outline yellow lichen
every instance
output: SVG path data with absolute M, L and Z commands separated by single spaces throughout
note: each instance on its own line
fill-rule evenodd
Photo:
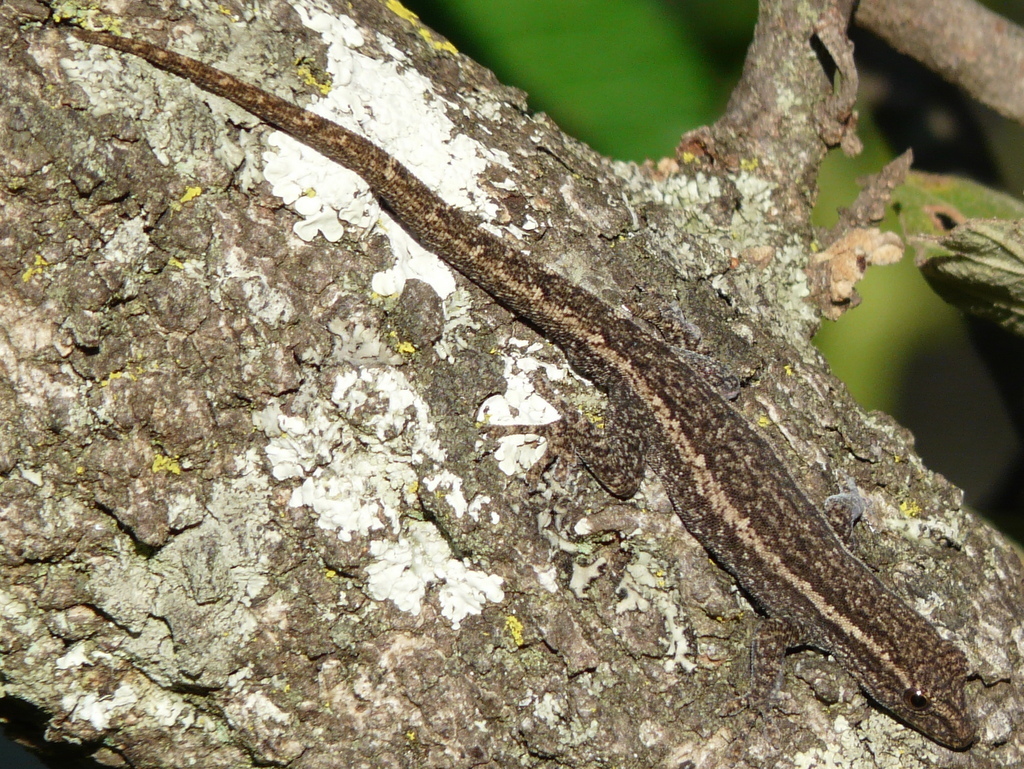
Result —
M 182 471 L 181 467 L 176 457 L 171 457 L 157 453 L 155 454 L 151 469 L 153 473 L 159 473 L 164 472 L 176 475 L 180 475 Z
M 130 371 L 127 370 L 123 371 L 118 371 L 112 372 L 104 379 L 99 382 L 100 387 L 107 387 L 112 382 L 123 378 L 127 378 L 131 381 L 137 381 L 137 377 Z
M 523 634 L 524 624 L 514 615 L 507 615 L 505 621 L 505 627 L 511 636 L 515 644 L 519 647 L 523 646 L 524 640 Z
M 330 91 L 332 87 L 332 81 L 330 77 L 309 63 L 309 61 L 303 57 L 296 60 L 295 63 L 299 77 L 303 82 L 319 91 L 323 95 L 327 95 Z
M 186 188 L 185 192 L 180 199 L 179 203 L 185 204 L 202 194 L 203 191 L 201 187 L 197 186 L 191 186 Z
M 917 517 L 922 511 L 921 505 L 916 500 L 910 499 L 900 503 L 900 509 L 902 513 L 908 517 L 913 518 Z
M 438 38 L 435 33 L 420 22 L 419 17 L 413 12 L 406 8 L 397 0 L 388 0 L 387 5 L 388 9 L 411 24 L 422 38 L 436 50 L 448 52 L 454 54 L 458 52 L 456 47 L 448 41 Z
M 34 260 L 34 265 L 26 270 L 23 274 L 22 277 L 23 282 L 28 282 L 34 277 L 43 273 L 46 267 L 50 266 L 48 261 L 37 253 Z

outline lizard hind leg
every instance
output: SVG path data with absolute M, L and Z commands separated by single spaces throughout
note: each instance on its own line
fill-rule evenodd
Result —
M 548 440 L 548 455 L 529 472 L 532 481 L 557 459 L 566 460 L 569 467 L 580 460 L 602 487 L 617 498 L 626 499 L 635 495 L 643 478 L 645 467 L 644 453 L 645 443 L 639 430 L 622 419 L 622 415 L 631 413 L 628 404 L 618 402 L 626 399 L 610 394 L 605 415 L 591 419 L 563 401 L 558 408 L 562 419 L 549 424 L 536 426 L 497 425 L 485 428 L 491 438 L 525 433 L 536 434 Z M 546 400 L 556 402 L 563 400 L 553 394 L 549 386 L 543 381 L 538 381 L 535 388 Z
M 604 413 L 596 416 L 583 414 L 570 404 L 563 403 L 560 411 L 562 418 L 555 424 L 561 432 L 559 442 L 563 450 L 571 451 L 585 466 L 603 488 L 618 499 L 628 499 L 636 494 L 643 479 L 646 464 L 645 457 L 646 443 L 639 420 L 629 418 L 638 412 L 629 393 L 624 388 L 616 387 L 608 390 Z M 554 395 L 544 382 L 538 389 L 548 398 Z
M 612 495 L 621 499 L 628 499 L 636 494 L 643 479 L 646 464 L 644 456 L 645 442 L 639 426 L 622 417 L 631 413 L 630 409 L 615 403 L 616 398 L 611 397 L 604 419 L 593 421 L 573 410 L 567 418 L 563 416 L 568 441 L 577 455 L 598 482 Z

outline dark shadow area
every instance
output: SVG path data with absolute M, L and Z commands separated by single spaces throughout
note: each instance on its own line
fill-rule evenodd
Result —
M 48 718 L 44 712 L 25 702 L 11 697 L 0 699 L 0 722 L 3 726 L 0 741 L 0 766 L 4 769 L 101 769 L 101 765 L 91 757 L 97 746 L 78 746 L 63 742 L 47 742 L 44 736 L 44 730 L 40 725 L 46 723 Z

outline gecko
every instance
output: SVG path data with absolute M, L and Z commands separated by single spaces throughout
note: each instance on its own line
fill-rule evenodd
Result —
M 791 647 L 808 646 L 832 655 L 880 709 L 945 747 L 962 750 L 976 742 L 977 726 L 966 705 L 964 690 L 969 671 L 965 654 L 883 584 L 852 552 L 849 533 L 833 527 L 826 509 L 815 505 L 779 456 L 705 374 L 701 374 L 662 337 L 487 230 L 468 213 L 449 205 L 396 159 L 356 133 L 212 67 L 143 41 L 85 29 L 70 29 L 79 39 L 134 55 L 233 103 L 357 174 L 414 239 L 563 351 L 571 367 L 606 394 L 607 412 L 603 429 L 563 414 L 562 426 L 582 463 L 611 495 L 622 499 L 634 496 L 648 467 L 661 479 L 676 514 L 719 566 L 729 573 L 764 616 L 751 642 L 749 691 L 739 704 L 764 705 L 781 685 L 783 656 Z

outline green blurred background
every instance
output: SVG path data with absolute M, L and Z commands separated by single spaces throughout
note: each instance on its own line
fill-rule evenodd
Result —
M 668 0 L 407 0 L 406 6 L 463 52 L 494 70 L 501 81 L 528 91 L 531 109 L 548 113 L 565 130 L 610 157 L 637 162 L 671 155 L 682 132 L 716 120 L 738 78 L 756 19 L 756 1 Z M 913 430 L 927 464 L 966 489 L 968 502 L 983 506 L 1012 469 L 1017 444 L 991 379 L 971 349 L 960 314 L 934 296 L 908 257 L 900 265 L 871 269 L 858 288 L 865 302 L 835 323 L 826 321 L 814 341 L 863 407 L 887 411 Z M 966 129 L 956 122 L 963 106 L 946 107 L 944 92 L 916 107 L 886 77 L 869 69 L 862 70 L 860 135 L 865 144 L 863 154 L 852 159 L 833 152 L 823 168 L 815 223 L 826 227 L 835 221 L 837 207 L 850 204 L 859 189 L 855 179 L 878 171 L 906 142 L 913 145 L 926 170 L 973 172 L 943 161 L 964 155 L 959 149 L 927 146 L 935 137 L 885 138 L 872 116 L 875 104 L 887 94 L 917 112 L 888 121 L 897 125 L 919 118 L 925 129 L 940 133 Z M 992 151 L 1012 173 L 986 174 L 1004 178 L 1007 191 L 1020 194 L 1020 130 L 972 106 L 966 108 L 968 133 L 984 133 L 967 139 Z M 989 4 L 1011 17 L 1019 17 L 1022 1 Z M 915 99 L 924 88 L 924 75 L 916 73 L 908 84 Z M 874 41 L 857 39 L 857 53 L 885 47 Z M 1016 530 L 1013 517 L 1002 528 Z M 899 70 L 906 62 L 887 62 Z

